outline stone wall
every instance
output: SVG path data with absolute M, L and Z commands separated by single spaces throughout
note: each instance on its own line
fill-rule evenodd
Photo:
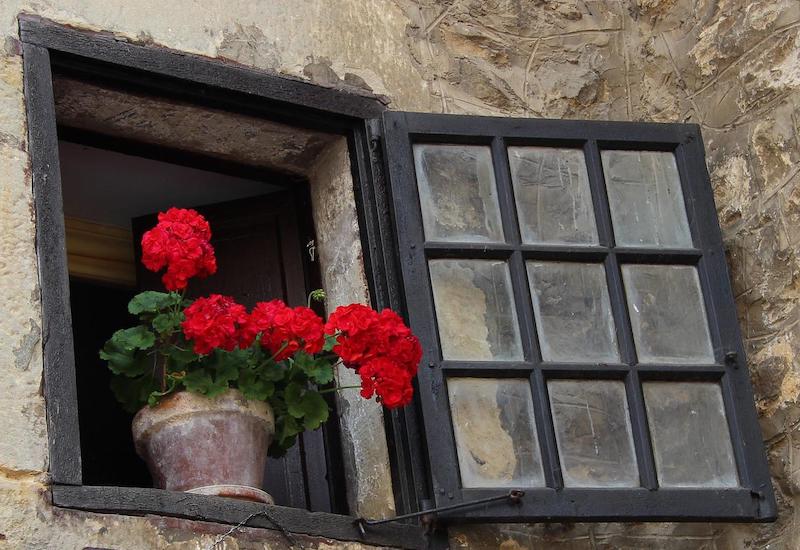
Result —
M 5 0 L 0 3 L 0 302 L 4 309 L 0 322 L 0 417 L 5 432 L 0 440 L 0 547 L 27 548 L 102 546 L 121 548 L 200 548 L 208 539 L 191 534 L 202 525 L 156 519 L 81 514 L 52 509 L 46 502 L 46 429 L 42 395 L 41 325 L 22 86 L 22 65 L 17 42 L 17 15 L 24 11 L 83 28 L 116 32 L 121 39 L 151 43 L 308 78 L 326 86 L 363 85 L 389 98 L 393 109 L 515 116 L 696 122 L 702 127 L 766 441 L 780 507 L 779 521 L 767 525 L 609 524 L 479 527 L 452 531 L 453 547 L 552 548 L 797 548 L 800 544 L 797 506 L 800 502 L 800 404 L 800 366 L 794 358 L 800 341 L 797 240 L 800 224 L 800 4 L 795 0 L 418 0 L 307 0 L 292 2 L 257 0 L 160 1 L 78 0 Z M 264 534 L 227 547 L 276 547 L 282 544 Z

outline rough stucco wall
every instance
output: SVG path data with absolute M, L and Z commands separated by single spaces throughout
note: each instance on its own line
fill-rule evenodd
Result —
M 800 4 L 795 0 L 750 1 L 742 0 L 641 0 L 593 2 L 500 0 L 400 1 L 412 22 L 408 29 L 409 49 L 443 112 L 563 118 L 697 122 L 702 128 L 760 414 L 780 508 L 778 523 L 758 526 L 692 525 L 683 524 L 625 525 L 616 524 L 480 527 L 457 529 L 450 533 L 453 547 L 552 548 L 605 548 L 628 547 L 696 548 L 799 548 L 800 532 L 797 521 L 800 498 L 800 464 L 798 460 L 800 365 L 795 358 L 800 346 L 797 243 L 800 214 Z
M 797 506 L 800 502 L 800 404 L 800 366 L 794 358 L 800 345 L 797 234 L 800 218 L 800 130 L 800 4 L 795 0 L 605 0 L 307 0 L 300 2 L 207 1 L 200 7 L 192 0 L 123 2 L 99 0 L 6 0 L 0 4 L 0 302 L 5 310 L 0 322 L 0 414 L 5 431 L 0 448 L 0 547 L 48 547 L 55 539 L 63 549 L 94 545 L 113 547 L 199 547 L 184 526 L 173 532 L 154 520 L 53 511 L 40 494 L 46 468 L 46 439 L 41 384 L 41 327 L 33 241 L 34 229 L 26 149 L 21 62 L 15 43 L 17 14 L 23 10 L 80 27 L 117 32 L 123 37 L 307 77 L 323 84 L 365 86 L 390 97 L 394 109 L 561 118 L 692 121 L 702 126 L 766 440 L 780 505 L 780 521 L 770 525 L 621 524 L 476 527 L 452 531 L 453 547 L 550 548 L 798 548 Z

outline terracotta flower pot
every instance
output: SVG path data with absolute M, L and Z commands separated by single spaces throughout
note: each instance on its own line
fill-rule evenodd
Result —
M 238 391 L 232 389 L 212 399 L 185 390 L 164 398 L 156 407 L 145 407 L 136 414 L 132 427 L 136 451 L 147 463 L 156 487 L 171 490 L 232 497 L 271 503 L 273 498 L 261 490 L 268 450 L 274 434 L 274 415 L 268 403 L 248 400 Z

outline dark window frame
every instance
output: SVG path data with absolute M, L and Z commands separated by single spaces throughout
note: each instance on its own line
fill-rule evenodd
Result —
M 691 124 L 672 124 L 524 119 L 388 112 L 383 114 L 383 133 L 406 303 L 411 325 L 422 341 L 424 354 L 418 378 L 435 504 L 441 506 L 504 494 L 508 489 L 464 489 L 460 484 L 445 376 L 455 374 L 483 377 L 525 376 L 531 382 L 546 488 L 524 488 L 526 495 L 518 502 L 501 502 L 447 514 L 452 520 L 480 521 L 773 521 L 777 513 L 725 259 L 724 251 L 699 127 Z M 721 385 L 741 487 L 733 489 L 658 489 L 641 384 L 641 380 L 715 380 Z M 642 487 L 626 489 L 563 488 L 545 380 L 552 377 L 624 380 Z M 507 259 L 526 360 L 517 362 L 470 362 L 441 360 L 427 260 L 434 258 Z M 541 363 L 524 261 L 528 259 L 601 262 L 605 266 L 621 357 L 621 364 L 607 365 Z M 636 357 L 619 266 L 622 262 L 696 265 L 704 297 L 715 359 L 714 365 L 633 366 Z M 453 143 L 490 145 L 506 244 L 425 242 L 412 151 L 413 143 Z M 598 246 L 523 245 L 520 240 L 506 145 L 578 146 L 584 150 L 600 242 Z M 603 147 L 675 152 L 694 249 L 613 248 L 613 233 L 600 154 Z
M 283 528 L 293 533 L 381 545 L 423 548 L 428 544 L 420 526 L 401 523 L 371 526 L 362 532 L 353 517 L 147 488 L 82 486 L 75 372 L 58 150 L 58 136 L 52 85 L 53 70 L 131 90 L 138 90 L 317 130 L 340 134 L 348 140 L 371 297 L 376 307 L 389 307 L 387 276 L 380 254 L 373 259 L 368 252 L 380 250 L 380 233 L 385 226 L 375 205 L 374 176 L 367 125 L 387 108 L 378 98 L 316 86 L 310 83 L 163 48 L 120 41 L 108 33 L 87 32 L 65 27 L 35 16 L 19 16 L 28 130 L 28 141 L 36 217 L 36 239 L 43 317 L 44 392 L 47 416 L 52 501 L 55 506 L 90 511 L 139 515 L 153 514 L 232 524 L 247 520 L 248 527 Z M 406 512 L 409 500 L 398 497 L 398 509 Z M 393 460 L 393 474 L 400 472 Z M 387 416 L 387 428 L 394 424 Z M 391 445 L 396 451 L 403 443 Z M 195 163 L 199 156 L 186 160 Z

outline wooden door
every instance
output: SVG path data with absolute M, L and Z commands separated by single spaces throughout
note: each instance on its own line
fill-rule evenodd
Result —
M 312 264 L 304 258 L 306 238 L 310 225 L 306 219 L 298 219 L 297 201 L 293 192 L 283 191 L 267 195 L 195 207 L 210 222 L 218 268 L 217 273 L 205 279 L 191 279 L 186 296 L 194 297 L 215 293 L 229 295 L 250 309 L 256 302 L 278 298 L 293 306 L 305 304 L 311 283 L 318 281 L 311 268 Z M 276 504 L 320 511 L 335 511 L 331 485 L 326 456 L 336 452 L 326 447 L 326 439 L 333 439 L 324 429 L 304 433 L 282 459 L 270 458 L 267 466 L 264 489 L 274 497 Z M 159 274 L 148 271 L 141 265 L 141 235 L 156 224 L 156 213 L 132 219 L 134 240 L 136 244 L 137 275 L 139 290 L 163 289 Z

